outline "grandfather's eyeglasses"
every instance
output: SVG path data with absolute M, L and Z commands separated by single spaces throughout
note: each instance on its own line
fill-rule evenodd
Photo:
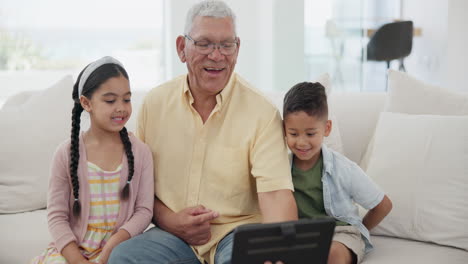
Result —
M 230 41 L 219 43 L 213 43 L 205 40 L 197 41 L 193 39 L 188 35 L 184 35 L 185 38 L 191 41 L 192 41 L 195 46 L 196 51 L 201 54 L 207 55 L 211 53 L 218 47 L 219 47 L 219 51 L 222 55 L 226 55 L 228 56 L 234 54 L 236 50 L 238 45 L 238 41 Z

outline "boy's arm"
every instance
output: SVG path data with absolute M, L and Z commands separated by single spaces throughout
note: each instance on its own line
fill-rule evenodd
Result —
M 387 214 L 391 211 L 392 207 L 392 203 L 390 199 L 389 199 L 387 195 L 385 195 L 381 202 L 367 212 L 363 219 L 363 223 L 366 227 L 369 231 L 370 230 L 379 224 Z

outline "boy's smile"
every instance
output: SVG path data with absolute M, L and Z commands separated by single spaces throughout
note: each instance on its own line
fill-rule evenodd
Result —
M 298 111 L 286 115 L 284 123 L 287 145 L 296 157 L 295 164 L 298 168 L 305 170 L 313 167 L 320 156 L 321 150 L 321 145 L 325 136 L 328 136 L 331 130 L 331 121 L 322 119 L 315 116 L 311 116 L 303 111 Z

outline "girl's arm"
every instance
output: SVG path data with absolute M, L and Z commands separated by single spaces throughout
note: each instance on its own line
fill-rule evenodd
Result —
M 92 263 L 84 258 L 81 253 L 76 243 L 75 242 L 71 242 L 65 246 L 61 252 L 62 256 L 66 259 L 68 263 L 73 264 L 92 264 Z
M 369 231 L 370 230 L 379 224 L 387 214 L 391 211 L 392 207 L 392 203 L 390 199 L 389 199 L 387 195 L 385 195 L 381 202 L 376 206 L 368 211 L 366 215 L 365 215 L 363 219 L 363 223 L 366 227 Z
M 130 234 L 125 230 L 124 229 L 120 229 L 119 231 L 111 236 L 103 248 L 99 259 L 99 263 L 102 264 L 106 264 L 111 253 L 114 247 L 115 247 L 122 242 L 131 238 Z
M 142 168 L 138 171 L 135 167 L 135 172 L 140 171 L 138 186 L 133 190 L 137 195 L 135 202 L 135 205 L 133 213 L 129 220 L 120 228 L 125 229 L 130 235 L 132 237 L 141 233 L 147 228 L 150 223 L 153 216 L 154 196 L 154 180 L 153 161 L 151 152 L 148 146 L 144 145 L 141 151 L 141 162 L 135 162 L 135 164 L 141 164 Z M 137 178 L 137 175 L 133 176 Z
M 58 252 L 62 253 L 63 249 L 72 242 L 76 245 L 77 239 L 70 226 L 70 217 L 72 217 L 70 211 L 70 205 L 71 187 L 69 181 L 69 171 L 68 154 L 69 144 L 62 144 L 57 148 L 51 166 L 51 174 L 49 181 L 47 208 L 48 228 Z

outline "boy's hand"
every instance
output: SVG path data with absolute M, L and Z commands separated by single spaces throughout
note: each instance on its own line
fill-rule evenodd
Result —
M 370 230 L 379 224 L 383 219 L 392 209 L 392 203 L 390 199 L 389 199 L 387 195 L 385 195 L 381 202 L 376 206 L 372 209 L 368 211 L 366 215 L 364 217 L 362 222 L 367 229 Z

